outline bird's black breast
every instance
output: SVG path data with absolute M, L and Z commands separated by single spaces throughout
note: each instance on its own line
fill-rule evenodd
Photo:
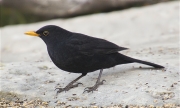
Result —
M 51 59 L 56 66 L 61 69 L 67 71 L 69 71 L 68 68 L 72 63 L 73 65 L 73 61 L 72 58 L 71 53 L 68 52 L 63 44 L 58 44 L 55 46 L 51 47 L 47 47 L 48 52 Z
M 49 55 L 54 64 L 59 68 L 65 71 L 77 73 L 82 73 L 82 70 L 83 72 L 86 70 L 83 70 L 84 65 L 84 63 L 87 64 L 86 61 L 87 61 L 87 57 L 86 60 L 82 60 L 86 57 L 84 57 L 74 50 L 72 49 L 68 49 L 65 44 L 61 44 L 61 45 L 54 46 L 54 48 L 50 48 L 50 47 L 47 48 L 48 50 Z

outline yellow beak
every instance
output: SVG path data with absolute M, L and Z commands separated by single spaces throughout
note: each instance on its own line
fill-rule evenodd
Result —
M 40 35 L 33 31 L 29 31 L 24 33 L 27 35 L 34 36 L 40 36 Z

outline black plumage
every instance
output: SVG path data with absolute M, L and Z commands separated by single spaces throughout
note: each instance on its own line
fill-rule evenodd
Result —
M 26 32 L 26 34 L 36 36 L 38 36 L 46 43 L 48 52 L 50 57 L 55 65 L 59 68 L 65 71 L 76 73 L 82 73 L 82 75 L 77 78 L 70 83 L 64 88 L 58 88 L 56 89 L 60 89 L 56 92 L 59 93 L 63 91 L 67 91 L 72 88 L 78 86 L 78 84 L 83 84 L 81 83 L 74 84 L 75 82 L 84 76 L 88 73 L 93 71 L 100 70 L 100 73 L 98 79 L 96 83 L 93 87 L 89 87 L 84 90 L 88 92 L 93 91 L 97 89 L 99 85 L 103 84 L 103 81 L 100 81 L 101 74 L 103 69 L 110 68 L 121 64 L 134 63 L 134 62 L 143 64 L 151 66 L 155 68 L 164 68 L 164 67 L 157 64 L 152 63 L 132 58 L 119 53 L 119 51 L 125 50 L 128 48 L 121 47 L 113 43 L 106 40 L 88 36 L 83 34 L 71 32 L 57 26 L 53 25 L 49 25 L 41 28 L 35 32 Z

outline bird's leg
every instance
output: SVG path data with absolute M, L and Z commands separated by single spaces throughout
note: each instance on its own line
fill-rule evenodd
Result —
M 78 84 L 82 84 L 82 83 L 77 83 L 77 84 L 74 84 L 76 81 L 78 81 L 80 78 L 84 77 L 86 74 L 82 74 L 81 76 L 78 77 L 67 85 L 65 88 L 57 88 L 55 90 L 58 89 L 57 93 L 56 93 L 56 96 L 59 93 L 63 91 L 67 91 L 70 90 L 71 88 L 78 87 Z M 73 85 L 74 84 L 74 85 Z
M 88 92 L 92 92 L 96 90 L 99 86 L 100 85 L 102 85 L 104 83 L 102 82 L 106 80 L 104 80 L 100 81 L 100 80 L 102 73 L 103 69 L 101 69 L 97 80 L 95 85 L 91 87 L 86 87 L 83 93 L 87 91 Z

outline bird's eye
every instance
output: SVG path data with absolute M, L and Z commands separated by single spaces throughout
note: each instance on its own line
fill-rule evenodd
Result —
M 50 33 L 48 31 L 44 31 L 43 34 L 45 36 L 46 36 Z

